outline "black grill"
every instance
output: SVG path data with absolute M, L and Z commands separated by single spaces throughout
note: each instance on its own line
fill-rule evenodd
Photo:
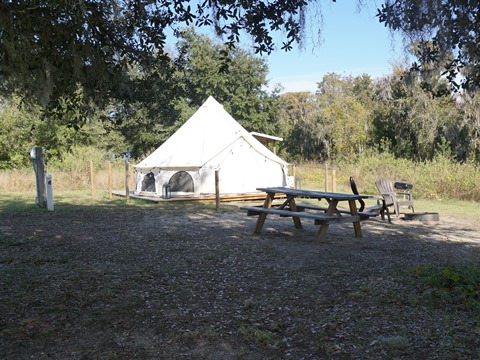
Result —
M 395 182 L 394 185 L 395 188 L 398 189 L 405 190 L 409 190 L 413 188 L 413 184 L 406 182 Z

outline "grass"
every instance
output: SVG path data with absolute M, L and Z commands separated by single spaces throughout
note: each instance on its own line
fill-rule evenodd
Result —
M 413 195 L 415 208 L 415 212 L 438 212 L 442 216 L 450 216 L 471 221 L 477 221 L 480 217 L 480 206 L 478 201 L 466 200 L 461 200 L 447 197 L 431 196 L 422 197 L 417 193 L 421 192 L 418 189 L 421 185 L 414 186 L 412 191 Z M 297 168 L 297 174 L 302 179 L 301 183 L 301 187 L 305 189 L 312 189 L 325 190 L 325 168 L 317 165 L 308 164 Z M 349 181 L 350 174 L 354 175 L 355 171 L 336 171 L 335 191 L 347 193 L 351 192 Z M 378 195 L 378 190 L 374 187 L 375 177 L 363 178 L 359 176 L 364 181 L 360 182 L 369 186 L 359 186 L 360 193 L 370 195 Z M 330 168 L 327 178 L 327 190 L 332 192 L 333 182 Z M 373 205 L 373 203 L 367 201 L 367 205 Z M 477 224 L 478 228 L 480 228 L 480 223 Z M 452 183 L 451 187 L 456 187 Z M 441 191 L 446 193 L 446 190 Z
M 162 203 L 162 205 L 151 201 L 136 198 L 132 198 L 127 202 L 124 197 L 114 196 L 110 200 L 106 191 L 96 190 L 93 195 L 88 191 L 77 190 L 75 191 L 56 191 L 54 194 L 54 210 L 52 213 L 60 214 L 78 211 L 95 213 L 99 211 L 106 210 L 128 211 L 132 209 L 142 209 L 157 208 L 161 206 L 166 208 L 170 211 L 194 211 L 199 206 L 206 210 L 216 210 L 215 202 L 194 202 Z M 7 193 L 0 193 L 0 214 L 5 213 L 32 214 L 48 214 L 50 211 L 38 207 L 35 202 L 36 193 L 32 192 L 9 192 Z M 220 211 L 235 211 L 237 208 L 224 204 L 220 204 Z
M 360 192 L 374 194 L 378 192 L 375 186 L 375 182 L 380 176 L 396 181 L 408 181 L 414 184 L 415 199 L 431 199 L 441 201 L 447 199 L 457 199 L 480 202 L 480 184 L 477 180 L 480 175 L 480 166 L 471 163 L 461 164 L 444 157 L 437 158 L 432 161 L 423 163 L 416 163 L 403 159 L 397 159 L 389 154 L 376 155 L 367 155 L 334 164 L 329 164 L 327 171 L 322 163 L 307 163 L 296 166 L 296 176 L 300 177 L 303 188 L 312 188 L 325 189 L 325 177 L 327 181 L 328 190 L 332 189 L 333 176 L 336 180 L 337 191 L 343 189 L 349 189 L 349 180 L 350 176 L 354 177 Z M 332 175 L 335 169 L 335 176 Z
M 148 206 L 148 203 L 134 200 L 127 204 L 125 200 L 119 197 L 114 197 L 109 201 L 107 192 L 101 191 L 96 191 L 93 196 L 89 192 L 83 191 L 54 191 L 54 212 L 60 212 L 71 211 L 82 205 L 84 211 L 88 211 L 89 207 L 93 211 L 97 211 L 103 207 L 117 207 L 130 206 L 140 204 Z M 7 212 L 28 213 L 37 213 L 41 211 L 47 211 L 36 206 L 35 200 L 36 192 L 14 192 L 6 193 L 4 192 L 0 194 L 0 209 Z
M 248 327 L 242 326 L 239 331 L 240 333 L 248 338 L 252 339 L 254 341 L 267 346 L 273 346 L 275 343 L 274 334 L 270 331 L 261 329 L 257 326 Z
M 480 203 L 471 201 L 451 200 L 448 199 L 439 201 L 437 200 L 424 200 L 420 199 L 418 200 L 414 199 L 415 209 L 416 212 L 438 212 L 440 215 L 440 221 L 442 216 L 449 216 L 476 222 L 476 226 L 480 229 L 480 223 L 477 222 L 480 218 Z
M 422 212 L 438 212 L 441 220 L 442 216 L 448 216 L 475 222 L 475 226 L 480 229 L 480 223 L 478 223 L 478 219 L 480 219 L 480 206 L 478 202 L 461 200 L 449 199 L 440 200 L 432 199 L 415 199 L 415 192 L 413 192 L 414 196 L 414 200 L 415 212 L 421 213 Z M 336 190 L 338 192 L 350 193 L 350 189 L 345 186 L 338 186 Z M 309 188 L 321 190 L 325 190 L 321 187 L 317 187 L 313 184 L 308 183 L 302 188 Z M 376 204 L 374 200 L 367 200 L 366 203 L 367 206 Z M 311 203 L 317 204 L 319 202 L 305 201 Z M 406 209 L 400 211 L 408 212 L 411 210 Z M 321 203 L 324 207 L 329 204 Z M 377 196 L 379 194 L 373 194 Z
M 71 211 L 75 209 L 79 206 L 86 207 L 83 211 L 96 211 L 98 207 L 102 208 L 109 207 L 133 207 L 131 206 L 150 207 L 157 205 L 150 201 L 132 198 L 128 203 L 121 197 L 113 196 L 112 200 L 108 200 L 108 192 L 99 190 L 95 191 L 93 196 L 89 191 L 76 190 L 78 191 L 56 191 L 54 195 L 54 206 L 56 212 Z M 480 217 L 479 205 L 477 202 L 456 200 L 438 200 L 414 199 L 415 209 L 416 212 L 438 212 L 441 216 L 449 216 L 470 221 L 477 221 Z M 10 192 L 8 193 L 0 193 L 0 211 L 12 211 L 25 213 L 44 211 L 35 205 L 35 192 Z M 205 203 L 202 205 L 209 209 L 215 209 L 215 203 Z M 196 205 L 186 202 L 182 202 L 182 206 L 187 209 Z M 221 208 L 224 211 L 232 208 L 222 203 Z M 348 188 L 341 188 L 336 191 L 343 192 L 348 192 Z M 475 222 L 476 226 L 480 229 L 480 223 Z

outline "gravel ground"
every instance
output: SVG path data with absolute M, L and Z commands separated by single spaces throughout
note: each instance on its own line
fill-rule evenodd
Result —
M 393 224 L 376 219 L 362 223 L 363 239 L 354 238 L 351 225 L 331 225 L 324 243 L 314 241 L 319 227 L 305 221 L 303 230 L 294 229 L 291 219 L 268 217 L 261 235 L 252 235 L 256 219 L 235 208 L 224 208 L 218 213 L 206 205 L 160 205 L 152 207 L 133 206 L 125 208 L 71 207 L 67 212 L 0 213 L 0 358 L 6 359 L 480 359 L 480 335 L 479 308 L 464 301 L 432 296 L 433 292 L 419 281 L 417 269 L 426 266 L 480 266 L 480 233 L 478 225 L 443 216 L 435 224 L 395 219 Z

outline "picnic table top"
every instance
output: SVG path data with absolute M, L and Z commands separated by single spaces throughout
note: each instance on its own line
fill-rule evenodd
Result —
M 257 190 L 266 192 L 267 193 L 278 193 L 295 196 L 310 198 L 318 198 L 316 199 L 326 198 L 334 200 L 356 200 L 368 198 L 368 195 L 363 195 L 349 194 L 333 192 L 325 192 L 314 190 L 307 190 L 297 189 L 286 187 L 267 187 L 265 188 L 257 188 Z

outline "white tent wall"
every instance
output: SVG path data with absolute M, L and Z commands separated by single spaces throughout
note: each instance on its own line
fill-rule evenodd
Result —
M 241 136 L 234 144 L 211 160 L 209 164 L 216 166 L 219 170 L 219 183 L 220 193 L 246 193 L 255 192 L 258 187 L 273 186 L 286 186 L 286 170 L 282 164 L 276 162 L 261 154 L 243 138 Z
M 184 171 L 191 176 L 181 173 L 186 178 L 194 185 L 192 195 L 215 194 L 215 170 L 219 171 L 220 194 L 236 194 L 256 192 L 257 187 L 282 186 L 287 186 L 287 170 L 288 164 L 268 149 L 249 133 L 224 110 L 223 106 L 210 96 L 209 98 L 186 123 L 179 128 L 167 141 L 136 166 L 137 176 L 137 193 L 142 191 L 142 182 L 150 171 L 155 175 L 155 194 L 162 195 L 162 185 L 171 182 L 172 177 L 180 171 Z M 177 194 L 172 188 L 172 197 Z
M 277 186 L 287 186 L 287 167 L 280 163 L 276 162 L 261 154 L 241 136 L 237 141 L 212 159 L 201 168 L 197 170 L 181 170 L 186 172 L 192 177 L 194 184 L 194 194 L 215 194 L 215 171 L 219 170 L 219 185 L 221 194 L 248 193 L 255 192 L 258 187 Z M 171 177 L 179 171 L 179 169 L 152 169 L 146 170 L 142 169 L 137 172 L 137 192 L 141 192 L 144 177 L 151 171 L 155 175 L 156 195 L 162 195 L 162 189 L 163 185 L 169 183 Z M 172 192 L 172 195 L 181 194 Z

